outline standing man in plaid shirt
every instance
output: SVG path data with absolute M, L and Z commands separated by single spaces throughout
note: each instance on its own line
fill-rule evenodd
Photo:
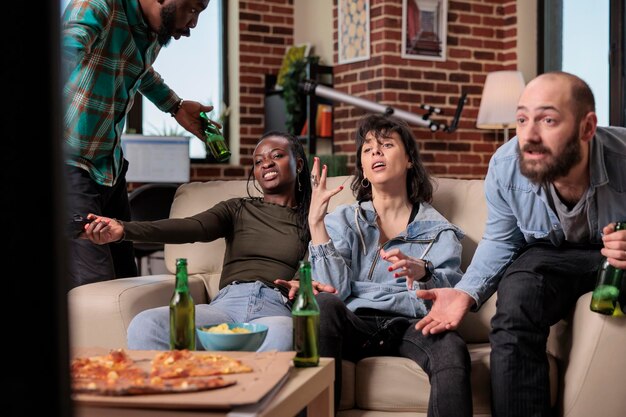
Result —
M 196 26 L 200 13 L 208 7 L 209 0 L 72 0 L 64 11 L 62 22 L 62 50 L 64 82 L 63 94 L 65 107 L 64 127 L 68 221 L 75 215 L 85 216 L 90 212 L 122 220 L 131 220 L 125 177 L 128 164 L 122 153 L 121 137 L 127 116 L 138 90 L 164 112 L 169 112 L 183 128 L 202 139 L 199 111 L 211 111 L 212 107 L 193 101 L 184 100 L 168 87 L 152 65 L 162 47 L 167 45 L 172 37 L 190 36 L 190 30 Z M 137 272 L 132 245 L 129 241 L 106 245 L 93 245 L 89 240 L 71 239 L 69 245 L 71 287 L 116 278 L 135 276 Z

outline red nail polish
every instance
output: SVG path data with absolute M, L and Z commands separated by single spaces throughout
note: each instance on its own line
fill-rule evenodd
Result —
M 389 268 L 388 266 L 388 271 L 391 272 L 393 270 L 391 266 Z
M 398 272 L 397 274 L 396 272 L 394 275 L 395 278 L 398 278 L 399 276 Z

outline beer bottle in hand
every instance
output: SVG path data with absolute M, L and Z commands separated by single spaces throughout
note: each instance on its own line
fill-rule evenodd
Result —
M 620 298 L 620 292 L 622 285 L 624 270 L 616 268 L 609 264 L 607 259 L 604 258 L 598 271 L 596 286 L 593 292 L 590 307 L 592 311 L 602 314 L 609 315 L 623 315 L 622 310 L 626 308 L 625 304 L 620 307 L 619 299 L 625 300 L 624 293 Z M 615 226 L 615 231 L 626 230 L 626 222 L 617 222 Z
M 181 349 L 195 350 L 196 343 L 195 326 L 195 305 L 189 290 L 188 284 L 187 265 L 187 259 L 179 257 L 176 261 L 176 279 L 175 290 L 169 304 L 170 316 L 170 349 L 175 350 L 183 350 Z
M 231 154 L 227 146 L 224 138 L 217 127 L 210 122 L 208 115 L 204 112 L 200 112 L 200 115 L 202 127 L 205 137 L 206 148 L 215 159 L 219 162 L 225 162 L 230 158 Z
M 299 288 L 298 293 L 292 308 L 293 328 L 293 340 L 295 353 L 294 363 L 295 367 L 313 367 L 319 365 L 319 334 L 320 312 L 319 307 L 313 293 L 311 277 L 311 264 L 307 261 L 301 261 L 299 269 Z

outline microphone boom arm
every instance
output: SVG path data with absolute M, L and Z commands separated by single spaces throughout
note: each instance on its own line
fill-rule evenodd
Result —
M 450 133 L 456 130 L 465 100 L 467 94 L 464 92 L 459 100 L 453 121 L 449 126 L 444 123 L 437 123 L 429 119 L 433 113 L 441 114 L 440 109 L 425 105 L 420 106 L 428 112 L 421 116 L 399 109 L 394 108 L 390 106 L 385 106 L 372 101 L 356 97 L 319 84 L 312 80 L 305 80 L 298 86 L 307 94 L 314 94 L 327 99 L 353 105 L 371 112 L 388 114 L 399 118 L 409 123 L 427 128 L 434 132 L 440 130 Z

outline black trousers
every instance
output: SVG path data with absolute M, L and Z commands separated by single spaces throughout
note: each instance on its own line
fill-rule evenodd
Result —
M 124 242 L 101 245 L 97 245 L 85 239 L 75 239 L 69 238 L 68 249 L 69 262 L 70 288 L 85 284 L 118 278 L 136 276 L 137 269 L 132 242 Z M 121 177 L 113 187 L 102 186 L 93 181 L 86 170 L 66 165 L 66 200 L 67 220 L 69 223 L 74 215 L 86 216 L 91 213 L 126 221 L 130 220 L 130 211 L 125 174 L 129 163 L 125 161 Z
M 379 311 L 359 311 L 355 315 L 335 294 L 321 293 L 316 296 L 320 307 L 320 355 L 335 358 L 335 410 L 338 410 L 341 396 L 342 376 L 342 358 L 355 362 L 365 357 L 376 356 L 402 356 L 413 360 L 428 374 L 431 387 L 428 412 L 429 417 L 442 416 L 459 417 L 472 416 L 472 401 L 470 379 L 471 363 L 466 344 L 457 332 L 445 332 L 437 335 L 423 336 L 421 332 L 416 331 L 414 326 L 418 319 L 402 320 L 395 316 Z M 413 387 L 398 387 L 398 389 L 410 391 Z
M 588 247 L 573 246 L 557 248 L 549 244 L 530 245 L 507 269 L 498 286 L 496 312 L 492 320 L 492 330 L 490 335 L 491 357 L 492 412 L 494 417 L 519 417 L 552 416 L 553 412 L 550 405 L 549 372 L 546 348 L 550 327 L 569 314 L 579 297 L 593 289 L 598 267 L 602 257 L 598 247 Z

